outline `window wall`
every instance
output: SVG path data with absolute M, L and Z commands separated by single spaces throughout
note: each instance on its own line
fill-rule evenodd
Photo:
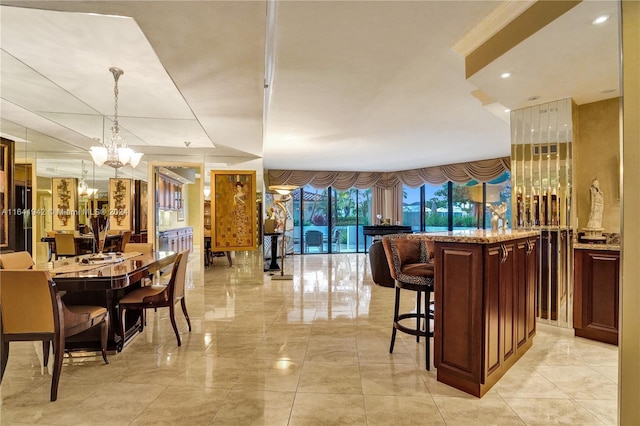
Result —
M 440 185 L 424 185 L 418 188 L 403 187 L 403 225 L 412 227 L 414 232 L 438 232 L 452 230 L 479 229 L 490 228 L 490 218 L 489 205 L 505 202 L 508 208 L 507 215 L 509 223 L 511 223 L 511 182 L 509 172 L 505 172 L 501 177 L 487 183 L 480 183 L 474 180 L 462 185 L 450 182 Z
M 330 188 L 326 189 L 317 189 L 310 186 L 306 186 L 295 191 L 294 195 L 294 247 L 295 253 L 311 254 L 320 253 L 364 252 L 364 245 L 363 226 L 368 225 L 370 221 L 369 216 L 371 205 L 371 190 L 360 190 L 353 188 L 343 191 Z
M 370 218 L 372 191 L 353 188 L 347 190 L 325 189 L 317 189 L 311 186 L 306 186 L 293 192 L 294 253 L 299 254 L 365 252 L 365 239 L 363 233 L 363 226 L 370 225 Z M 487 205 L 505 201 L 508 207 L 507 217 L 511 223 L 511 185 L 509 172 L 486 184 L 473 181 L 463 185 L 454 184 L 450 182 L 440 185 L 424 185 L 418 188 L 403 187 L 403 225 L 412 227 L 413 232 L 439 232 L 452 230 L 491 228 Z

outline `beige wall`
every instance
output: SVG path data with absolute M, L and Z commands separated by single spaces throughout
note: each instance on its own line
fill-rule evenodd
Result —
M 620 97 L 577 106 L 577 115 L 578 124 L 573 126 L 577 132 L 574 138 L 574 192 L 576 199 L 576 204 L 579 230 L 585 227 L 590 213 L 590 185 L 593 178 L 597 177 L 604 199 L 603 226 L 605 232 L 620 232 L 619 166 L 620 142 Z
M 188 224 L 193 227 L 193 242 L 194 246 L 201 246 L 203 237 L 201 234 L 201 227 L 203 219 L 200 215 L 200 203 L 203 203 L 204 197 L 200 191 L 201 183 L 199 178 L 195 180 L 194 184 L 185 185 L 186 192 L 183 192 L 183 197 L 185 201 L 185 219 Z
M 619 378 L 619 408 L 618 425 L 636 425 L 640 416 L 640 325 L 640 287 L 639 283 L 640 271 L 640 221 L 638 217 L 640 210 L 640 192 L 637 187 L 640 180 L 640 85 L 638 77 L 640 73 L 640 1 L 622 1 L 623 73 L 624 124 L 623 133 L 623 205 L 622 270 L 621 295 Z

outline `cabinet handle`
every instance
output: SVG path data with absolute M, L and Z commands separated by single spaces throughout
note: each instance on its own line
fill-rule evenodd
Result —
M 509 253 L 505 245 L 503 244 L 500 246 L 501 250 L 501 263 L 505 263 L 508 257 Z
M 526 253 L 528 257 L 532 252 L 534 248 L 535 244 L 532 240 L 527 240 L 527 249 Z

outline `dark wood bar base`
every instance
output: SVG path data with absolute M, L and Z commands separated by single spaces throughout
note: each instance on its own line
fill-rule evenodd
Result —
M 434 240 L 435 258 L 435 303 L 434 362 L 437 369 L 437 380 L 475 396 L 482 397 L 532 345 L 536 331 L 535 296 L 537 281 L 538 249 L 538 235 L 512 233 L 511 238 L 488 238 L 481 240 L 453 238 L 449 241 Z

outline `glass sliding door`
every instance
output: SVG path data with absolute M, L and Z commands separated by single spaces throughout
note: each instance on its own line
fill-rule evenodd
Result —
M 301 218 L 302 224 L 300 232 L 301 240 L 300 252 L 304 254 L 311 253 L 328 253 L 329 233 L 329 220 L 330 216 L 329 193 L 329 189 L 317 189 L 310 186 L 306 186 L 302 188 L 301 207 Z
M 352 188 L 345 191 L 332 190 L 332 194 L 331 238 L 330 251 L 333 253 L 346 252 L 357 252 L 358 212 L 358 189 Z
M 448 184 L 438 185 L 425 184 L 423 187 L 424 189 L 424 195 L 425 229 L 426 232 L 442 232 L 448 230 L 448 218 L 449 214 L 448 199 L 449 199 Z
M 416 188 L 411 188 L 403 185 L 402 225 L 407 226 L 411 226 L 413 232 L 419 232 L 423 230 L 421 226 L 423 218 L 422 213 L 424 210 L 424 186 Z
M 358 221 L 356 241 L 357 252 L 365 252 L 365 240 L 363 232 L 363 226 L 367 226 L 371 225 L 370 217 L 372 198 L 372 189 L 362 189 L 357 191 L 357 215 Z

